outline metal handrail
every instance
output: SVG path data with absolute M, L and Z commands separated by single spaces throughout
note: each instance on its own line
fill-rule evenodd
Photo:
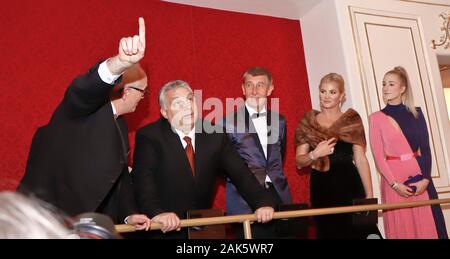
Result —
M 313 216 L 335 214 L 358 212 L 365 211 L 384 210 L 406 208 L 450 203 L 450 198 L 445 199 L 437 199 L 420 201 L 383 204 L 360 205 L 313 209 L 296 210 L 290 211 L 275 212 L 273 218 L 276 219 Z M 181 224 L 180 227 L 189 227 L 221 224 L 234 223 L 245 223 L 243 228 L 248 229 L 248 223 L 258 220 L 254 214 L 242 214 L 244 215 L 223 216 L 181 220 Z M 125 224 L 121 224 L 115 226 L 118 233 L 135 232 L 136 230 L 133 226 Z M 157 230 L 161 229 L 162 225 L 158 223 L 152 222 L 149 230 Z M 251 233 L 244 233 L 246 238 L 251 237 Z

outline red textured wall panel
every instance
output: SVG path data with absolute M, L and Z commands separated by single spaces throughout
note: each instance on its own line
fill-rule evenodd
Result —
M 156 1 L 136 0 L 126 4 L 118 0 L 67 0 L 63 1 L 49 0 L 20 0 L 3 2 L 0 20 L 0 86 L 2 90 L 0 97 L 0 116 L 3 125 L 0 134 L 0 190 L 14 189 L 23 174 L 31 139 L 36 128 L 47 123 L 54 109 L 60 101 L 67 86 L 75 76 L 86 71 L 94 63 L 117 53 L 118 42 L 121 37 L 136 34 L 138 29 L 137 18 L 142 15 L 146 20 L 147 30 L 147 52 L 142 64 L 149 75 L 150 94 L 143 100 L 135 113 L 126 117 L 130 127 L 130 143 L 134 147 L 134 136 L 136 129 L 158 118 L 160 113 L 157 98 L 159 88 L 169 80 L 182 79 L 190 83 L 193 89 L 203 89 L 203 98 L 214 97 L 223 99 L 243 96 L 240 86 L 242 73 L 250 66 L 263 66 L 272 71 L 275 85 L 273 96 L 280 98 L 280 112 L 287 116 L 288 128 L 288 145 L 285 169 L 295 202 L 307 202 L 309 198 L 308 173 L 297 171 L 294 162 L 294 130 L 299 119 L 311 106 L 303 47 L 299 21 L 193 7 Z M 215 201 L 215 207 L 224 207 L 224 187 L 220 185 Z

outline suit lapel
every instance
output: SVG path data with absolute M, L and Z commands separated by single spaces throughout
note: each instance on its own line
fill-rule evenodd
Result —
M 122 153 L 123 158 L 124 156 L 124 161 L 128 161 L 129 147 L 128 138 L 128 134 L 127 136 L 128 129 L 125 120 L 121 117 L 120 117 L 116 119 L 113 118 L 114 123 L 117 129 L 119 140 L 120 138 L 120 142 Z
M 203 161 L 205 157 L 209 155 L 204 152 L 207 152 L 208 148 L 207 147 L 208 144 L 206 143 L 207 141 L 204 134 L 207 134 L 202 131 L 199 131 L 200 128 L 197 127 L 202 127 L 201 123 L 197 123 L 196 128 L 198 133 L 195 134 L 195 167 L 196 171 L 195 174 L 195 178 L 198 179 L 200 178 L 203 171 L 202 170 L 202 165 L 206 164 Z

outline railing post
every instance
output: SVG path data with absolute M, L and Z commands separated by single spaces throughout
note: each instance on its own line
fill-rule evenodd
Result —
M 251 224 L 252 223 L 248 220 L 246 220 L 243 222 L 244 234 L 244 238 L 247 239 L 252 239 Z

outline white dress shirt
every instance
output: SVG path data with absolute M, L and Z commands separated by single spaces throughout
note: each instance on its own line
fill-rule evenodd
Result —
M 190 137 L 193 148 L 195 154 L 195 127 L 193 127 L 193 128 L 187 135 L 185 134 L 181 131 L 177 129 L 175 129 L 175 131 L 179 137 L 181 142 L 183 146 L 183 149 L 185 149 L 187 145 L 187 143 L 184 139 L 185 136 Z
M 264 153 L 265 158 L 267 159 L 267 147 L 268 141 L 267 122 L 267 115 L 265 116 L 261 116 L 257 118 L 252 117 L 253 114 L 257 114 L 258 112 L 246 103 L 246 107 L 256 131 L 257 134 Z M 266 109 L 264 106 L 260 111 L 259 113 L 267 113 Z M 272 182 L 268 175 L 267 174 L 265 181 L 266 182 Z

